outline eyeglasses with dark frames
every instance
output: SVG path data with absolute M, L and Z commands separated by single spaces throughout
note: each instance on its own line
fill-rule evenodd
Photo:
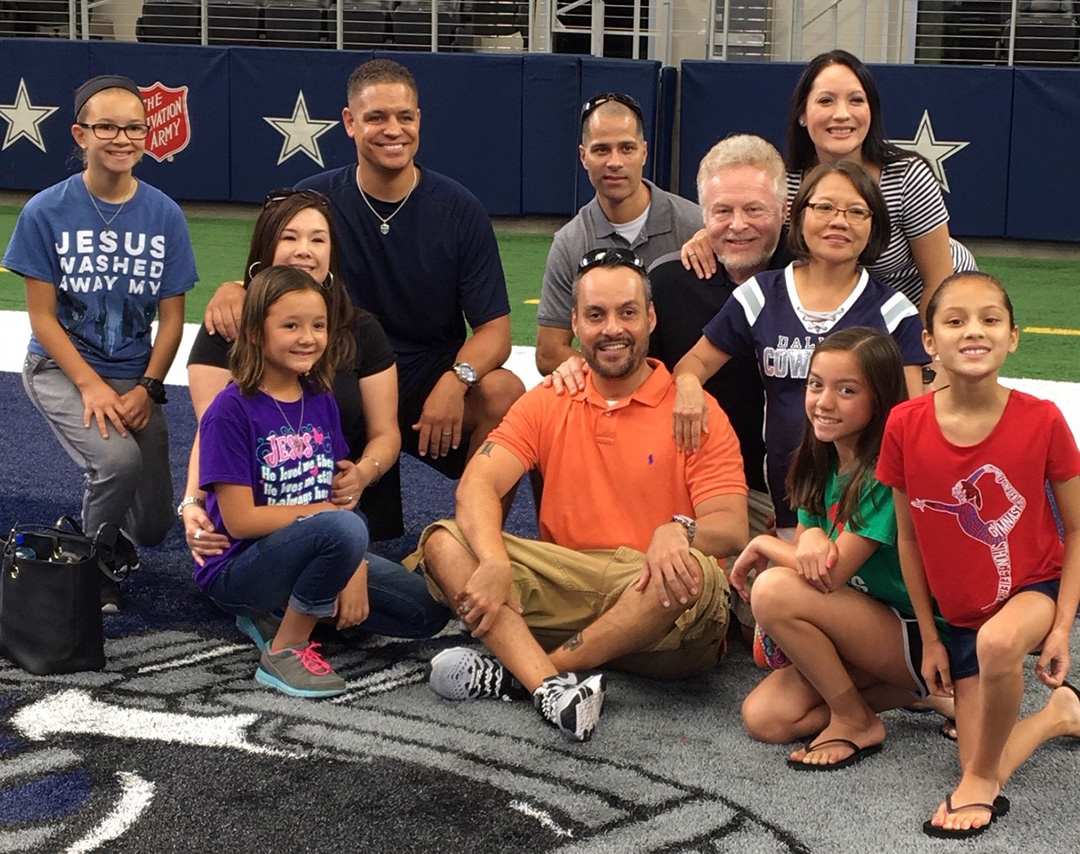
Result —
M 846 209 L 840 208 L 828 202 L 808 202 L 806 207 L 816 215 L 821 221 L 831 221 L 839 212 L 847 221 L 862 223 L 868 221 L 873 215 L 872 210 L 859 206 L 854 206 Z
M 621 93 L 607 93 L 593 96 L 582 105 L 580 123 L 583 129 L 589 117 L 596 109 L 605 103 L 614 102 L 624 105 L 632 111 L 640 121 L 644 122 L 643 111 L 640 103 L 634 97 Z
M 122 130 L 129 140 L 143 140 L 148 136 L 150 128 L 146 123 L 134 123 L 127 125 L 119 125 L 112 123 L 95 123 L 91 124 L 78 122 L 78 126 L 91 131 L 96 138 L 105 141 L 114 140 Z
M 618 247 L 593 249 L 585 254 L 579 264 L 579 274 L 596 267 L 628 266 L 642 273 L 646 273 L 646 264 L 630 249 Z
M 281 188 L 272 191 L 265 197 L 263 205 L 264 209 L 294 196 L 298 196 L 319 206 L 329 208 L 330 204 L 328 199 L 322 194 L 314 190 L 307 189 Z

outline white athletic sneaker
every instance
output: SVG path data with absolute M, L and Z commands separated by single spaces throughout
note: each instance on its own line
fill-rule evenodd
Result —
M 529 698 L 529 693 L 504 667 L 494 655 L 466 647 L 455 647 L 441 651 L 431 659 L 427 671 L 429 686 L 438 696 L 452 700 L 478 699 L 487 697 L 506 701 Z

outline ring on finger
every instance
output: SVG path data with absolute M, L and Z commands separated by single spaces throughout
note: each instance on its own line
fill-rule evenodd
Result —
M 201 536 L 203 532 L 202 529 L 197 529 L 194 535 L 194 539 L 197 540 L 201 539 Z

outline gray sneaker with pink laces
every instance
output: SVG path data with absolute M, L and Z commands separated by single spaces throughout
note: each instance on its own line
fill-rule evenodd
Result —
M 346 689 L 346 683 L 332 668 L 319 651 L 320 644 L 311 642 L 292 647 L 287 647 L 277 652 L 272 652 L 269 643 L 262 651 L 260 663 L 255 675 L 256 681 L 292 696 L 307 698 L 324 698 L 342 694 Z

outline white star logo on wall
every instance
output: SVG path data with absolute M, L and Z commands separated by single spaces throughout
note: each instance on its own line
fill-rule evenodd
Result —
M 944 166 L 944 161 L 970 144 L 964 141 L 950 141 L 938 140 L 935 136 L 928 110 L 925 109 L 914 138 L 910 140 L 893 139 L 891 142 L 904 149 L 912 151 L 922 156 L 928 162 L 933 174 L 945 192 L 951 192 Z
M 59 107 L 36 107 L 31 104 L 24 77 L 20 80 L 14 104 L 0 105 L 0 116 L 7 121 L 8 125 L 0 150 L 5 150 L 20 139 L 27 139 L 43 152 L 47 152 L 41 133 L 40 124 L 59 109 Z
M 279 166 L 296 153 L 301 151 L 323 168 L 324 163 L 317 141 L 319 137 L 338 124 L 337 120 L 322 120 L 312 119 L 309 115 L 304 94 L 301 89 L 297 97 L 292 116 L 288 118 L 263 117 L 266 122 L 283 135 L 284 139 L 277 163 Z

